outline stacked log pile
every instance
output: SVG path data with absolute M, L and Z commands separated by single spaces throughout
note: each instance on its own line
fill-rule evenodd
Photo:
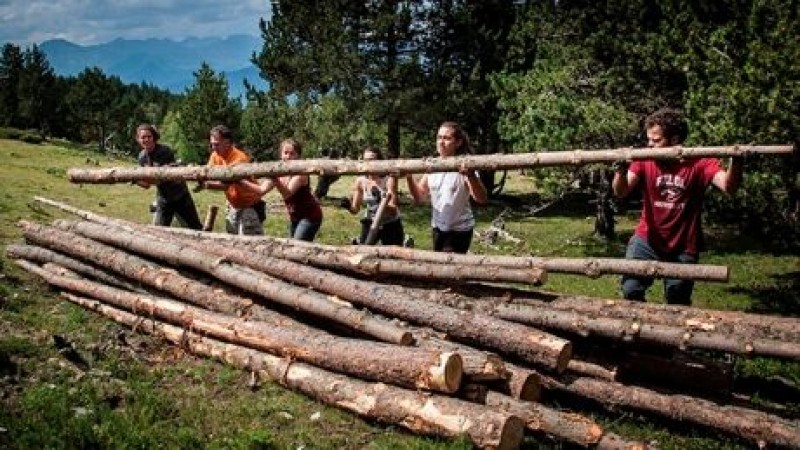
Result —
M 335 247 L 271 238 L 250 238 L 146 226 L 104 217 L 44 199 L 39 200 L 80 215 L 80 221 L 59 220 L 50 225 L 20 222 L 27 244 L 9 245 L 5 252 L 22 267 L 62 292 L 63 298 L 141 332 L 151 333 L 197 354 L 215 358 L 329 404 L 381 422 L 399 425 L 417 433 L 444 436 L 467 435 L 477 448 L 518 448 L 525 433 L 589 448 L 645 448 L 648 444 L 620 437 L 574 409 L 554 408 L 552 398 L 562 405 L 596 405 L 629 409 L 715 430 L 756 445 L 800 447 L 800 423 L 734 395 L 733 371 L 720 355 L 800 360 L 800 319 L 567 296 L 529 289 L 546 281 L 548 272 L 617 273 L 646 273 L 657 276 L 681 274 L 700 279 L 725 280 L 728 269 L 702 265 L 696 274 L 671 265 L 615 264 L 615 260 L 590 261 L 451 255 L 388 247 Z

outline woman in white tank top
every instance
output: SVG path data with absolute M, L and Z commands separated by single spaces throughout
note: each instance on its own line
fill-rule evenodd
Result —
M 475 170 L 464 169 L 458 172 L 424 174 L 418 182 L 410 174 L 406 177 L 409 190 L 416 204 L 428 199 L 432 206 L 432 217 L 431 221 L 433 245 L 435 251 L 466 253 L 471 243 L 475 222 L 470 203 L 470 198 L 479 204 L 485 204 L 487 200 L 487 193 Z M 472 153 L 468 136 L 456 122 L 445 122 L 438 128 L 436 146 L 439 157 L 444 158 Z

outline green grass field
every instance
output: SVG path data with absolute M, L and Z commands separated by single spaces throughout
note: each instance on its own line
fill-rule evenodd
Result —
M 366 422 L 350 414 L 329 408 L 272 384 L 250 387 L 248 374 L 186 353 L 146 336 L 139 335 L 63 301 L 52 291 L 17 268 L 2 252 L 0 287 L 0 448 L 184 448 L 283 449 L 447 449 L 470 448 L 469 442 L 420 438 L 394 428 Z M 0 238 L 4 244 L 23 242 L 16 224 L 21 219 L 47 223 L 65 214 L 33 201 L 33 196 L 43 196 L 101 214 L 143 223 L 150 221 L 148 207 L 155 192 L 130 185 L 72 185 L 65 179 L 69 167 L 135 165 L 135 160 L 113 160 L 89 150 L 50 145 L 32 145 L 0 139 L 0 181 Z M 800 316 L 800 255 L 776 254 L 760 247 L 760 242 L 726 229 L 709 229 L 709 250 L 704 256 L 703 263 L 728 265 L 731 269 L 730 283 L 698 283 L 694 297 L 695 306 Z M 593 236 L 592 207 L 582 202 L 557 206 L 531 218 L 525 211 L 526 201 L 536 189 L 530 177 L 511 172 L 505 193 L 517 198 L 517 205 L 504 213 L 506 231 L 522 241 L 518 244 L 500 239 L 494 247 L 475 240 L 471 250 L 476 253 L 551 256 L 622 256 L 636 219 L 634 214 L 618 218 L 619 238 L 610 242 Z M 658 442 L 662 448 L 749 448 L 746 444 L 698 428 L 684 427 L 625 411 L 607 412 L 584 404 L 580 409 L 626 437 Z M 359 218 L 337 208 L 335 199 L 349 194 L 353 178 L 344 177 L 334 184 L 325 203 L 325 219 L 317 241 L 330 244 L 344 244 L 359 233 Z M 588 278 L 551 273 L 546 288 L 560 292 L 617 298 L 617 277 Z M 739 373 L 782 376 L 800 385 L 800 365 L 757 359 L 736 362 Z M 430 248 L 428 206 L 412 207 L 405 195 L 403 211 L 406 232 L 414 237 L 418 248 Z M 278 195 L 269 193 L 270 211 L 265 228 L 268 235 L 285 236 L 287 220 Z M 60 355 L 53 342 L 54 334 L 68 339 L 90 364 L 79 371 Z M 478 231 L 485 229 L 508 205 L 495 202 L 478 210 Z M 212 203 L 224 207 L 223 193 L 204 191 L 195 195 L 201 217 Z M 548 439 L 528 437 L 525 448 L 563 448 Z M 658 283 L 651 293 L 652 301 L 661 301 Z M 215 229 L 221 232 L 223 220 L 219 217 Z

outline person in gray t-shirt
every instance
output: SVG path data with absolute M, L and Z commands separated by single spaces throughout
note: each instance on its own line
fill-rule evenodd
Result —
M 189 228 L 197 230 L 203 229 L 194 201 L 185 181 L 162 181 L 156 184 L 157 190 L 153 223 L 162 226 L 170 226 L 175 215 Z M 154 125 L 142 124 L 137 127 L 136 139 L 141 148 L 138 158 L 139 165 L 151 167 L 176 165 L 176 161 L 173 150 L 169 147 L 158 142 L 160 136 Z M 135 183 L 144 188 L 149 188 L 153 183 L 144 180 L 140 180 Z

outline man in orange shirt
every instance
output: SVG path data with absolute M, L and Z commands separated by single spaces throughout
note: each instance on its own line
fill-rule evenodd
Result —
M 238 182 L 207 181 L 203 183 L 203 187 L 216 190 L 224 190 L 227 200 L 226 229 L 228 233 L 244 235 L 264 235 L 263 222 L 265 214 L 259 215 L 256 209 L 261 201 L 261 194 L 249 188 L 242 183 Z M 232 166 L 238 164 L 251 162 L 250 157 L 243 151 L 233 146 L 233 135 L 231 130 L 223 125 L 217 125 L 210 130 L 210 144 L 212 152 L 208 162 L 208 166 Z

